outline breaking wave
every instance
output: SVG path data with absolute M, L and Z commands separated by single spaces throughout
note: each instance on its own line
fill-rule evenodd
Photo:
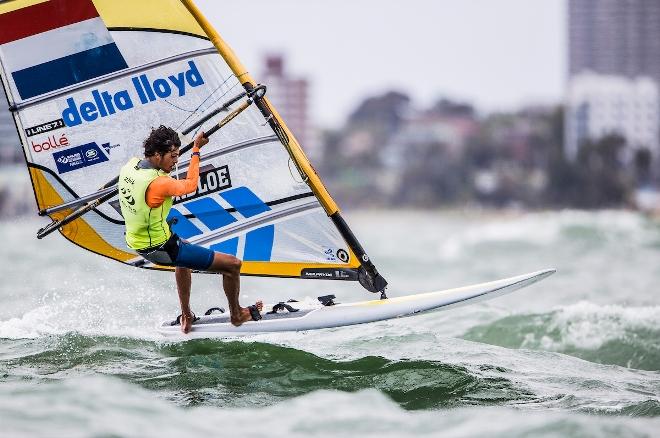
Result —
M 462 338 L 512 348 L 519 348 L 560 352 L 598 363 L 617 365 L 632 368 L 653 371 L 660 371 L 660 306 L 644 307 L 625 307 L 618 305 L 599 305 L 584 301 L 546 313 L 514 315 L 505 317 L 490 323 L 476 326 L 468 330 Z

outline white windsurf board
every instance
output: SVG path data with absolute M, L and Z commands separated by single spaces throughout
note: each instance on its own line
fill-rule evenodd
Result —
M 237 328 L 230 323 L 228 313 L 218 313 L 202 316 L 195 322 L 189 335 L 196 337 L 225 337 L 256 333 L 311 330 L 359 324 L 415 315 L 424 312 L 438 311 L 489 299 L 506 294 L 538 282 L 554 273 L 554 268 L 535 272 L 495 281 L 440 291 L 351 303 L 324 305 L 319 302 L 308 301 L 284 303 L 294 308 L 295 312 L 283 309 L 275 313 L 269 313 L 277 303 L 264 305 L 261 321 L 248 321 Z M 169 319 L 158 326 L 158 331 L 164 335 L 181 335 L 180 326 Z

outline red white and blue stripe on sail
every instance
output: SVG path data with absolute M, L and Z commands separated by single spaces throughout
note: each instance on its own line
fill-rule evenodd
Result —
M 0 15 L 0 53 L 5 69 L 10 72 L 20 97 L 24 100 L 73 85 L 127 68 L 127 64 L 91 0 L 50 0 Z

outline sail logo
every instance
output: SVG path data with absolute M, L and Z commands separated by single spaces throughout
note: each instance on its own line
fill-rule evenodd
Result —
M 102 147 L 108 155 L 110 154 L 111 150 L 120 146 L 122 145 L 118 144 L 111 145 L 109 142 L 107 143 L 102 144 Z
M 153 102 L 175 95 L 181 97 L 185 96 L 190 89 L 203 85 L 205 82 L 195 62 L 191 60 L 188 64 L 187 70 L 163 78 L 159 77 L 152 79 L 146 74 L 141 74 L 130 78 L 133 88 L 121 90 L 114 93 L 106 90 L 95 89 L 91 91 L 91 99 L 79 103 L 72 97 L 66 98 L 66 106 L 61 114 L 65 124 L 70 127 L 76 126 L 86 122 L 90 122 L 132 109 L 137 105 L 147 105 Z
M 334 254 L 334 250 L 331 248 L 326 248 L 323 252 L 325 256 L 326 261 L 332 261 L 332 262 L 336 261 L 336 259 Z
M 208 170 L 200 171 L 197 190 L 190 194 L 179 197 L 175 197 L 173 203 L 174 205 L 213 193 L 228 189 L 232 187 L 231 179 L 228 166 L 224 165 L 219 167 L 212 167 Z
M 205 227 L 212 231 L 219 230 L 231 224 L 238 222 L 240 217 L 248 219 L 271 210 L 269 206 L 247 187 L 241 186 L 217 194 L 237 213 L 238 218 L 227 210 L 212 196 L 205 197 L 180 204 L 186 209 Z M 270 261 L 273 247 L 275 226 L 271 224 L 248 231 L 243 238 L 244 244 L 242 259 L 246 261 Z M 176 225 L 172 225 L 172 230 L 185 240 L 205 233 L 197 224 L 190 220 L 190 216 L 181 212 L 178 206 L 172 208 L 168 217 L 168 222 L 173 218 L 177 218 Z M 238 251 L 239 237 L 234 237 L 212 245 L 210 249 L 216 251 L 237 256 Z
M 337 280 L 341 280 L 354 281 L 358 280 L 358 276 L 355 270 L 349 269 L 318 268 L 306 268 L 302 270 L 301 275 L 302 278 L 324 279 Z
M 64 164 L 74 163 L 77 161 L 81 161 L 82 157 L 80 153 L 76 152 L 76 153 L 65 155 L 67 156 L 62 156 L 58 157 L 56 161 L 59 163 Z
M 336 250 L 332 248 L 327 248 L 323 250 L 323 252 L 326 261 L 333 262 L 337 262 L 337 260 L 342 262 L 347 263 L 349 259 L 349 255 L 346 250 L 340 248 Z
M 68 150 L 52 153 L 57 167 L 58 173 L 61 174 L 73 171 L 93 165 L 108 161 L 108 158 L 105 156 L 96 142 L 92 142 L 83 145 L 68 149 Z
M 31 137 L 40 134 L 45 133 L 62 128 L 66 126 L 62 119 L 58 119 L 53 121 L 48 122 L 35 126 L 25 129 L 26 136 Z
M 70 144 L 66 134 L 62 134 L 62 135 L 58 137 L 54 135 L 49 136 L 45 141 L 39 140 L 35 143 L 34 139 L 30 141 L 32 149 L 35 153 L 39 153 L 43 151 L 47 151 L 53 149 L 66 147 L 70 146 Z

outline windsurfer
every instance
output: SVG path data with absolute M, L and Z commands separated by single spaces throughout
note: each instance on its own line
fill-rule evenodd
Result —
M 181 310 L 181 329 L 185 334 L 190 331 L 195 318 L 190 308 L 191 270 L 216 272 L 223 274 L 223 287 L 228 300 L 232 325 L 238 326 L 247 321 L 259 319 L 263 304 L 260 300 L 246 308 L 240 306 L 239 299 L 241 260 L 231 255 L 218 252 L 188 242 L 171 232 L 167 219 L 174 197 L 193 193 L 198 189 L 200 148 L 209 142 L 202 131 L 195 137 L 192 155 L 186 178 L 179 180 L 169 176 L 179 158 L 179 148 L 181 144 L 178 134 L 172 129 L 161 125 L 158 129 L 153 129 L 144 142 L 144 159 L 132 158 L 121 170 L 119 180 L 120 207 L 126 224 L 126 243 L 145 258 L 156 264 L 175 267 L 175 275 Z

